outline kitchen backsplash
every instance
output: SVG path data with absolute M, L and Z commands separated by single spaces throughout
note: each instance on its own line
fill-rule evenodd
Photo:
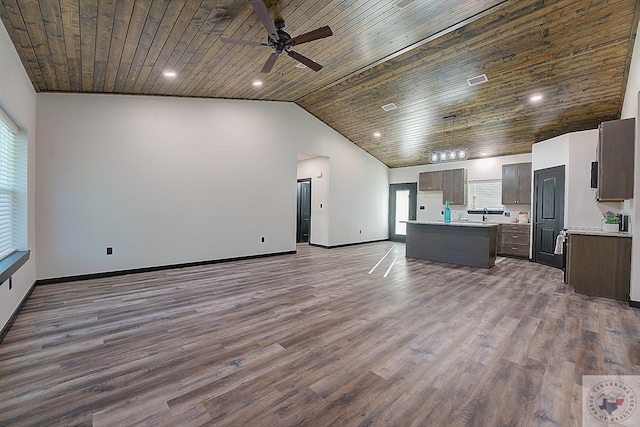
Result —
M 529 224 L 531 222 L 530 218 L 531 212 L 529 206 L 521 206 L 519 210 L 513 211 L 506 211 L 502 214 L 487 214 L 487 222 L 500 223 L 511 223 L 516 222 L 520 223 L 520 213 L 525 212 L 527 213 L 526 217 Z M 460 217 L 468 217 L 469 221 L 482 221 L 483 214 L 468 214 L 466 210 L 464 211 L 457 211 L 460 213 Z M 457 217 L 455 211 L 456 210 L 452 210 L 452 217 Z

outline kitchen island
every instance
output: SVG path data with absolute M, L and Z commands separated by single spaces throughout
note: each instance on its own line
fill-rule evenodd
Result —
M 457 222 L 450 223 L 423 221 L 407 221 L 406 242 L 406 257 L 484 268 L 490 268 L 495 265 L 498 224 L 493 223 Z

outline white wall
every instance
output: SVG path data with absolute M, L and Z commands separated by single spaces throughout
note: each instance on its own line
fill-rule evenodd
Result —
M 532 146 L 532 170 L 534 171 L 569 164 L 569 138 L 568 134 L 566 134 L 537 143 Z
M 34 188 L 36 121 L 36 94 L 3 25 L 0 26 L 0 106 L 18 125 L 22 131 L 26 130 L 28 147 L 28 188 L 27 201 L 28 219 L 27 223 L 28 247 L 31 251 L 30 260 L 15 273 L 12 281 L 13 287 L 10 291 L 7 283 L 0 284 L 0 328 L 4 327 L 24 297 L 28 293 L 36 278 L 36 267 L 37 252 L 35 248 L 35 197 Z
M 330 188 L 330 220 L 329 241 L 331 246 L 346 244 L 354 242 L 363 242 L 388 239 L 389 168 L 376 160 L 372 161 L 367 159 L 374 159 L 359 148 L 346 150 L 342 154 L 336 153 L 329 155 L 331 159 Z M 352 147 L 358 147 L 345 139 L 344 141 Z
M 565 173 L 565 194 L 567 202 L 565 204 L 565 227 L 600 227 L 602 217 L 595 198 L 595 189 L 590 189 L 591 163 L 597 159 L 598 129 L 584 132 L 580 132 L 568 134 L 569 161 Z
M 418 182 L 420 173 L 425 172 L 461 168 L 466 168 L 468 181 L 502 179 L 502 164 L 531 162 L 531 154 L 516 155 L 478 159 L 438 164 L 432 164 L 390 169 L 390 183 L 401 183 Z M 417 221 L 430 221 L 442 219 L 442 192 L 419 192 L 417 196 L 418 209 L 416 217 Z M 522 210 L 530 212 L 530 205 L 516 205 L 512 206 L 505 206 L 505 210 L 512 211 L 513 216 Z M 511 219 L 503 216 L 491 216 L 490 221 L 495 222 L 507 222 Z M 466 214 L 466 209 L 461 206 L 452 206 L 452 213 Z M 476 220 L 478 215 L 469 215 L 470 220 Z M 426 208 L 421 210 L 419 206 L 423 206 Z
M 39 217 L 37 223 L 39 260 L 37 266 L 38 278 L 59 277 L 171 264 L 238 257 L 295 250 L 297 152 L 315 153 L 332 159 L 329 201 L 328 245 L 387 238 L 386 211 L 372 215 L 388 195 L 388 168 L 293 103 L 74 94 L 40 94 L 38 98 L 38 139 L 37 200 Z M 370 231 L 365 235 L 342 233 L 367 222 Z M 105 255 L 107 245 L 113 247 L 114 255 Z
M 327 204 L 329 197 L 330 167 L 330 158 L 320 156 L 309 159 L 298 161 L 297 176 L 298 179 L 311 179 L 311 218 L 309 243 L 324 246 L 329 246 L 329 208 Z

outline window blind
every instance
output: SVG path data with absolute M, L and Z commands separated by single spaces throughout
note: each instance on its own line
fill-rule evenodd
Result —
M 503 208 L 501 192 L 502 190 L 502 180 L 483 180 L 481 181 L 470 181 L 468 186 L 469 192 L 469 196 L 468 201 L 470 209 L 490 209 Z
M 0 259 L 4 258 L 18 249 L 18 242 L 21 233 L 19 224 L 20 212 L 20 192 L 19 184 L 22 180 L 17 176 L 20 169 L 17 164 L 19 156 L 16 147 L 18 140 L 18 128 L 0 108 Z

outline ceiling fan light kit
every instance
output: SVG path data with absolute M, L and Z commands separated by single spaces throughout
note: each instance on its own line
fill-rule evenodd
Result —
M 430 163 L 441 163 L 455 161 L 466 160 L 468 157 L 468 149 L 465 147 L 454 147 L 454 124 L 456 116 L 452 115 L 443 117 L 443 149 L 432 151 L 429 156 Z M 452 122 L 451 129 L 451 148 L 445 148 L 446 124 L 448 122 Z
M 288 33 L 284 31 L 285 24 L 283 20 L 272 21 L 267 8 L 264 2 L 260 0 L 250 2 L 268 34 L 267 43 L 240 39 L 220 37 L 221 42 L 228 43 L 255 46 L 267 46 L 275 50 L 268 58 L 261 71 L 263 73 L 269 73 L 272 69 L 279 55 L 285 53 L 300 63 L 316 72 L 323 68 L 323 66 L 308 58 L 290 49 L 294 46 L 328 37 L 333 35 L 332 31 L 328 25 L 292 38 Z

